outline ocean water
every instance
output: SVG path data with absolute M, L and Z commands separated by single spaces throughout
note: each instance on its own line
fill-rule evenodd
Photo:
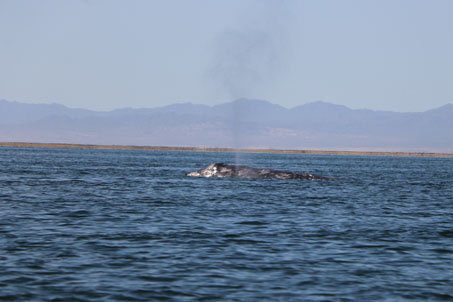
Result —
M 15 148 L 0 148 L 0 301 L 453 301 L 453 158 L 436 158 L 262 154 L 242 154 L 238 157 L 231 153 Z M 253 166 L 312 173 L 337 178 L 330 181 L 303 181 L 293 180 L 192 178 L 184 175 L 214 162 L 234 163 L 238 158 L 242 164 Z

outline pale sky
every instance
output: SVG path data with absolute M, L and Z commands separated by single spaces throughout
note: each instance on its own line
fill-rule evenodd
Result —
M 453 0 L 260 0 L 117 0 L 39 0 L 0 0 L 0 99 L 30 103 L 59 103 L 71 107 L 104 110 L 126 107 L 154 107 L 183 102 L 213 105 L 243 97 L 263 99 L 289 108 L 318 100 L 344 105 L 354 109 L 362 108 L 398 111 L 422 111 L 453 102 Z

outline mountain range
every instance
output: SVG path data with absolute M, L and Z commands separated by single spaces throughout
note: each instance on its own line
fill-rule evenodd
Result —
M 182 103 L 161 107 L 136 109 L 126 108 L 109 111 L 97 111 L 70 108 L 57 104 L 30 104 L 0 100 L 0 142 L 26 142 L 123 145 L 255 148 L 286 149 L 312 149 L 380 151 L 449 152 L 453 152 L 453 103 L 423 112 L 399 112 L 364 110 L 354 110 L 344 106 L 318 101 L 289 109 L 263 100 L 240 99 L 235 101 L 213 106 L 186 103 Z

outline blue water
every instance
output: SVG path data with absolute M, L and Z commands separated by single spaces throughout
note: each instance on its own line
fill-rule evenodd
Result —
M 292 180 L 191 178 L 184 175 L 214 162 L 236 162 L 235 154 L 228 153 L 176 152 L 63 149 L 0 148 L 0 301 L 355 301 L 453 301 L 453 159 L 431 158 L 263 154 L 240 154 L 241 164 L 335 177 L 333 181 L 302 181 Z

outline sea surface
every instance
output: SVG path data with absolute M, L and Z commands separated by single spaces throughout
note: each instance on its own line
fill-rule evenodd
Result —
M 453 301 L 453 158 L 388 157 L 285 154 L 246 154 L 199 152 L 23 148 L 1 147 L 0 152 L 0 301 Z M 186 173 L 202 168 L 213 162 L 239 163 L 259 167 L 310 173 L 336 178 L 328 181 L 206 178 L 186 177 Z

